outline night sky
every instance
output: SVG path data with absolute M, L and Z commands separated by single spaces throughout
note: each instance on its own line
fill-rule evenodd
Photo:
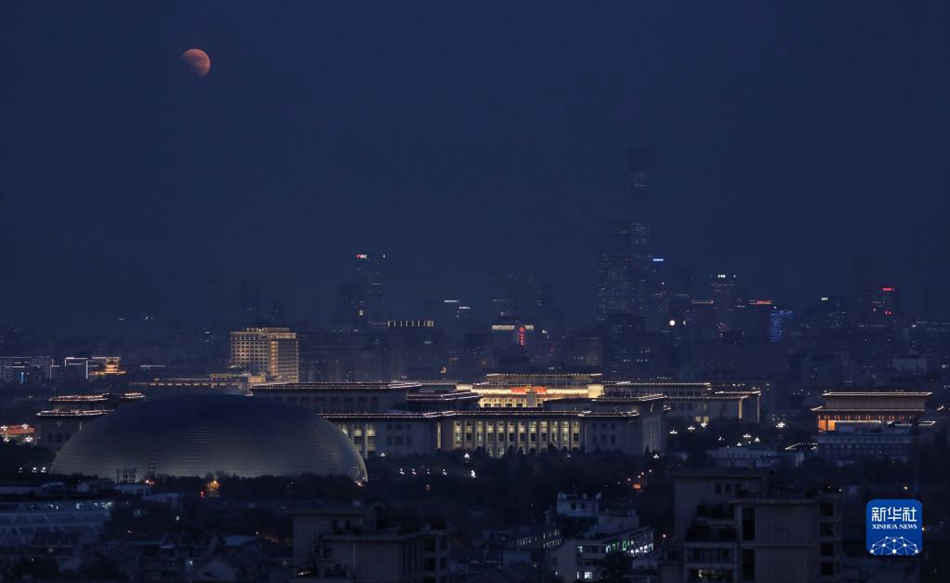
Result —
M 907 298 L 950 285 L 950 201 L 950 8 L 942 0 L 896 2 L 760 1 L 675 2 L 254 2 L 4 2 L 0 14 L 0 324 L 82 326 L 123 315 L 151 313 L 213 321 L 237 317 L 240 279 L 256 275 L 296 319 L 327 318 L 339 283 L 351 276 L 355 253 L 388 253 L 393 317 L 418 317 L 422 298 L 459 297 L 487 310 L 490 273 L 496 266 L 546 277 L 571 321 L 593 319 L 597 238 L 608 220 L 627 212 L 625 148 L 647 138 L 657 148 L 656 249 L 673 264 L 694 269 L 698 278 L 717 270 L 733 271 L 754 295 L 801 304 L 823 294 L 848 291 L 849 256 L 861 250 L 878 260 L 882 279 L 903 287 Z M 213 67 L 203 80 L 189 75 L 178 57 L 191 46 L 208 51 Z

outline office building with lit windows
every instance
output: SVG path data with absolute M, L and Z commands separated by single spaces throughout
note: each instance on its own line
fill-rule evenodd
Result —
M 231 333 L 231 346 L 230 359 L 231 365 L 253 375 L 263 375 L 269 380 L 293 382 L 298 381 L 299 353 L 297 334 L 288 328 L 276 327 L 249 328 Z

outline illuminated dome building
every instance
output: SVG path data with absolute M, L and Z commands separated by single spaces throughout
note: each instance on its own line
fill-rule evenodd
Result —
M 89 425 L 70 439 L 60 451 L 51 468 L 51 473 L 65 475 L 78 474 L 123 480 L 143 478 L 149 475 L 188 476 L 204 477 L 210 473 L 245 477 L 302 475 L 347 475 L 360 482 L 366 479 L 366 467 L 355 447 L 339 429 L 315 414 L 277 401 L 230 395 L 184 395 L 174 397 L 156 398 L 125 406 Z

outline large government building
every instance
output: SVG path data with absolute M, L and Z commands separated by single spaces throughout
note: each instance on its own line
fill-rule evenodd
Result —
M 63 447 L 54 469 L 59 472 L 112 476 L 118 473 L 187 475 L 224 472 L 248 476 L 290 472 L 335 473 L 342 471 L 358 477 L 365 469 L 357 468 L 346 452 L 358 457 L 460 451 L 482 451 L 491 456 L 548 451 L 617 451 L 637 456 L 666 450 L 669 417 L 699 422 L 719 419 L 759 421 L 759 391 L 724 388 L 707 383 L 633 382 L 603 382 L 599 374 L 487 374 L 485 382 L 470 384 L 447 382 L 266 382 L 250 386 L 251 398 L 230 395 L 190 395 L 149 399 L 129 406 L 119 406 L 145 398 L 139 393 L 61 397 L 53 399 L 53 409 L 38 414 L 42 441 L 55 448 Z M 207 441 L 205 449 L 191 451 L 189 447 L 201 440 L 183 441 L 176 436 L 194 434 Z M 246 447 L 235 449 L 234 444 L 247 442 Z M 206 459 L 203 452 L 213 452 L 213 459 Z M 204 412 L 196 417 L 192 405 Z M 180 411 L 169 409 L 177 401 Z
M 268 383 L 251 388 L 255 397 L 278 400 L 319 414 L 339 427 L 350 439 L 364 457 L 387 454 L 421 454 L 439 451 L 484 451 L 493 457 L 518 452 L 528 453 L 549 450 L 619 451 L 634 454 L 664 450 L 667 438 L 665 396 L 661 394 L 629 396 L 618 402 L 587 398 L 586 388 L 583 396 L 571 400 L 566 393 L 558 399 L 543 399 L 539 402 L 481 406 L 480 386 L 428 385 L 412 383 Z

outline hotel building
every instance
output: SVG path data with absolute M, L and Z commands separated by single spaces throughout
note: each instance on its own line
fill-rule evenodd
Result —
M 286 328 L 272 327 L 268 328 L 248 328 L 242 331 L 231 332 L 231 346 L 230 359 L 231 365 L 254 375 L 264 374 L 268 379 L 287 382 L 296 382 L 299 378 L 299 352 L 297 334 Z

